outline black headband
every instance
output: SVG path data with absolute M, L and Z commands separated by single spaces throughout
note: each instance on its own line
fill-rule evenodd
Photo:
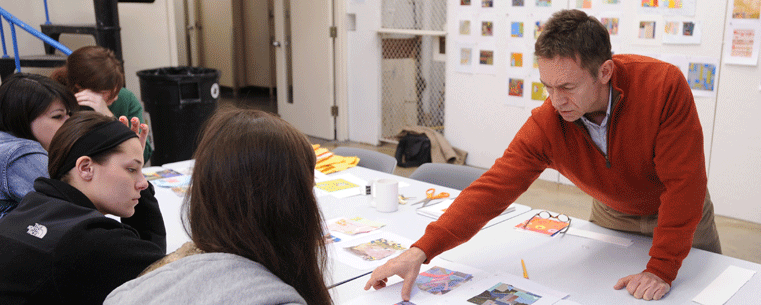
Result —
M 62 168 L 58 172 L 57 177 L 50 177 L 54 179 L 59 179 L 69 171 L 74 168 L 79 157 L 86 156 L 93 156 L 111 149 L 119 145 L 123 142 L 134 137 L 138 137 L 136 133 L 119 121 L 114 121 L 101 125 L 90 131 L 80 138 L 73 144 L 71 149 Z

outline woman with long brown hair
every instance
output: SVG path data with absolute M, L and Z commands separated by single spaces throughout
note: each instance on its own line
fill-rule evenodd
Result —
M 304 135 L 282 119 L 258 110 L 230 109 L 218 109 L 206 124 L 195 154 L 195 164 L 185 205 L 186 225 L 196 249 L 185 251 L 178 260 L 168 263 L 159 261 L 156 265 L 166 264 L 114 290 L 105 304 L 213 303 L 218 304 L 238 303 L 245 304 L 332 304 L 323 275 L 327 257 L 322 231 L 323 220 L 313 193 L 315 158 L 314 150 Z

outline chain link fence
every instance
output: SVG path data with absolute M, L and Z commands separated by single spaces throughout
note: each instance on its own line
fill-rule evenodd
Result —
M 444 133 L 445 57 L 445 36 L 440 34 L 446 32 L 446 0 L 384 0 L 382 4 L 382 27 L 391 33 L 382 33 L 382 141 L 396 142 L 395 136 L 404 126 L 425 126 Z M 396 32 L 406 32 L 411 32 L 411 34 Z

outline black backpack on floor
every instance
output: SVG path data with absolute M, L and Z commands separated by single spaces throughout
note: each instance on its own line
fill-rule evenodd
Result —
M 431 144 L 429 138 L 424 134 L 407 134 L 400 139 L 396 149 L 395 156 L 399 167 L 412 167 L 419 166 L 424 163 L 431 163 Z

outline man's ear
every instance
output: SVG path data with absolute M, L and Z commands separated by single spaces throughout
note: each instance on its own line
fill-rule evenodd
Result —
M 614 68 L 614 64 L 612 60 L 609 59 L 604 62 L 603 63 L 600 67 L 598 74 L 598 78 L 603 84 L 607 84 L 610 80 L 612 76 Z
M 80 177 L 83 181 L 91 181 L 93 177 L 94 173 L 93 160 L 88 156 L 83 156 L 78 158 L 75 164 L 76 176 Z

